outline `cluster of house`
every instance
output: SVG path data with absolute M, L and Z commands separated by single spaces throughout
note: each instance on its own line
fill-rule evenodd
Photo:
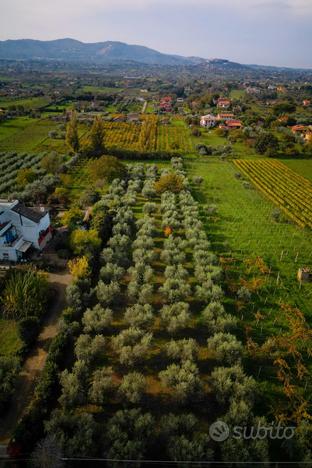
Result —
M 292 134 L 293 133 L 299 135 L 307 142 L 312 142 L 312 125 L 304 125 L 298 124 L 291 127 Z
M 239 129 L 243 127 L 243 125 L 241 121 L 237 119 L 234 118 L 234 114 L 232 113 L 220 113 L 216 116 L 209 114 L 201 117 L 200 124 L 202 127 L 211 128 L 215 127 L 217 124 L 219 128 L 226 129 Z
M 49 213 L 43 209 L 28 208 L 22 203 L 17 200 L 14 201 L 0 200 L 0 261 L 7 261 L 18 262 L 26 259 L 31 250 L 42 250 L 46 245 L 52 236 L 52 232 Z
M 159 109 L 163 112 L 172 112 L 173 101 L 172 97 L 168 96 L 165 96 L 160 99 L 159 105 Z

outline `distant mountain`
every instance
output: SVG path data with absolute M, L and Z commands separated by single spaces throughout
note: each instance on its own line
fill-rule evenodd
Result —
M 9 60 L 18 60 L 31 61 L 35 60 L 56 61 L 71 63 L 97 64 L 135 64 L 157 66 L 195 66 L 204 73 L 208 72 L 226 75 L 249 72 L 254 73 L 281 71 L 291 71 L 292 69 L 281 67 L 276 67 L 253 65 L 244 65 L 227 60 L 218 58 L 212 59 L 206 59 L 198 57 L 185 57 L 177 55 L 165 54 L 147 47 L 136 45 L 130 45 L 122 42 L 110 41 L 94 43 L 85 43 L 69 38 L 50 41 L 43 41 L 28 39 L 0 41 L 0 59 Z
M 24 39 L 20 40 L 14 40 L 0 41 L 0 59 L 29 60 L 39 59 L 68 61 L 85 62 L 94 62 L 101 63 L 110 62 L 129 61 L 149 64 L 150 65 L 187 65 L 200 63 L 202 59 L 194 58 L 186 58 L 181 56 L 164 54 L 152 49 L 142 46 L 134 45 L 130 45 L 120 42 L 109 41 L 98 43 L 85 43 L 72 39 L 63 39 L 51 41 L 41 41 L 35 40 Z

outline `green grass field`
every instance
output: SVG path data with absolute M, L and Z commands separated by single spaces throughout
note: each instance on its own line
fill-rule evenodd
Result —
M 269 339 L 289 333 L 289 322 L 282 306 L 286 304 L 300 309 L 309 325 L 312 323 L 312 283 L 300 285 L 296 278 L 298 268 L 305 265 L 312 266 L 312 235 L 310 231 L 304 231 L 291 224 L 285 223 L 276 223 L 272 218 L 273 205 L 254 189 L 245 189 L 243 181 L 235 178 L 235 169 L 232 163 L 212 160 L 205 162 L 191 160 L 187 163 L 189 176 L 201 175 L 205 180 L 200 188 L 194 187 L 195 196 L 200 203 L 218 206 L 214 215 L 204 215 L 208 238 L 211 242 L 213 249 L 218 255 L 224 271 L 224 288 L 227 293 L 225 303 L 231 313 L 236 314 L 239 320 L 239 337 L 245 343 L 248 336 L 258 348 Z M 249 373 L 257 380 L 261 397 L 261 411 L 267 413 L 272 419 L 283 408 L 289 408 L 289 402 L 283 393 L 281 384 L 277 378 L 276 368 L 273 364 L 274 358 L 261 357 L 261 351 L 257 359 L 251 350 L 250 358 L 245 360 L 245 366 Z M 311 392 L 307 379 L 305 383 L 297 378 L 295 365 L 291 363 L 292 381 L 307 400 Z M 237 291 L 244 285 L 252 292 L 251 299 L 244 303 L 237 299 Z M 311 358 L 304 361 L 308 374 L 312 371 Z
M 298 173 L 312 182 L 312 160 L 302 159 L 285 159 L 281 161 L 289 167 L 289 168 Z
M 0 108 L 7 108 L 14 105 L 15 106 L 22 106 L 26 109 L 38 109 L 45 106 L 49 104 L 50 101 L 49 98 L 43 96 L 41 97 L 24 98 L 20 99 L 0 99 Z
M 121 88 L 106 87 L 102 87 L 92 86 L 86 85 L 81 88 L 80 91 L 87 93 L 104 94 L 108 94 L 119 93 L 124 90 Z
M 237 89 L 235 89 L 230 92 L 230 98 L 233 99 L 240 99 L 245 96 L 245 90 Z
M 18 332 L 18 327 L 16 322 L 2 319 L 0 319 L 0 356 L 3 355 L 7 356 L 14 355 L 21 349 L 22 343 L 19 337 Z
M 286 222 L 276 223 L 271 216 L 275 207 L 256 190 L 244 188 L 242 181 L 235 178 L 236 169 L 232 163 L 223 163 L 212 160 L 208 162 L 189 162 L 190 174 L 195 175 L 200 175 L 204 177 L 203 193 L 199 195 L 203 203 L 216 204 L 218 208 L 217 220 L 212 227 L 212 242 L 220 255 L 232 255 L 242 262 L 247 258 L 260 256 L 272 270 L 270 282 L 274 285 L 276 303 L 282 300 L 289 302 L 301 308 L 307 317 L 312 320 L 312 284 L 300 286 L 296 278 L 298 267 L 306 265 L 312 266 L 312 235 L 310 231 L 304 231 L 292 224 Z
M 52 130 L 56 128 L 56 124 L 48 120 L 38 120 L 21 117 L 16 119 L 4 122 L 5 123 L 0 124 L 0 151 L 18 151 L 16 152 L 24 151 L 26 152 L 35 150 L 44 140 L 48 138 L 48 133 Z

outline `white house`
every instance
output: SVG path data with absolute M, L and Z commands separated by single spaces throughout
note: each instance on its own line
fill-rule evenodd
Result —
M 31 247 L 41 251 L 52 237 L 49 213 L 43 209 L 32 209 L 27 207 L 17 200 L 11 202 L 0 199 L 0 260 L 17 262 L 24 258 L 26 253 Z
M 213 115 L 211 114 L 207 114 L 209 115 L 202 116 L 200 121 L 200 125 L 203 127 L 210 128 L 215 126 L 217 122 L 217 118 Z

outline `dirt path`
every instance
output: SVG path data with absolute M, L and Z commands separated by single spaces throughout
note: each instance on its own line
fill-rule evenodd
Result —
M 36 382 L 45 364 L 51 340 L 58 334 L 58 323 L 60 315 L 65 305 L 65 291 L 66 287 L 71 281 L 71 275 L 66 272 L 62 274 L 49 274 L 49 282 L 52 289 L 55 293 L 55 300 L 44 322 L 42 330 L 38 337 L 37 342 L 34 348 L 27 357 L 18 378 L 15 391 L 9 408 L 4 418 L 0 420 L 0 444 L 7 444 L 13 431 L 31 400 Z

